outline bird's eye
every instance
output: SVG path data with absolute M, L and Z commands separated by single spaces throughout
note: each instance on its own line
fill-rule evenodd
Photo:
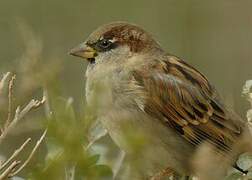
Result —
M 97 44 L 97 45 L 101 50 L 105 50 L 109 49 L 113 42 L 111 40 L 107 39 L 101 39 L 103 40 L 99 40 Z

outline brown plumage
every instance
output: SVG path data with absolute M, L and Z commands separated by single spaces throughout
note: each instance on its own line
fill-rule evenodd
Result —
M 203 141 L 207 141 L 216 146 L 219 150 L 228 151 L 234 142 L 242 133 L 245 123 L 236 115 L 225 107 L 215 89 L 209 83 L 205 76 L 189 65 L 175 56 L 167 55 L 165 59 L 158 69 L 156 67 L 154 72 L 144 72 L 150 69 L 146 68 L 141 71 L 136 71 L 133 73 L 134 79 L 138 85 L 144 87 L 144 92 L 148 98 L 144 111 L 152 116 L 159 116 L 159 119 L 166 125 L 173 129 L 187 140 L 194 145 L 198 145 Z
M 102 124 L 108 131 L 118 146 L 125 150 L 126 152 L 130 152 L 131 142 L 127 142 L 127 133 L 134 134 L 140 132 L 150 141 L 144 149 L 142 153 L 138 154 L 139 158 L 142 162 L 141 174 L 145 177 L 168 167 L 180 173 L 189 174 L 195 173 L 190 166 L 191 159 L 200 145 L 206 142 L 214 147 L 215 152 L 227 156 L 231 154 L 233 147 L 241 138 L 245 131 L 247 132 L 247 126 L 244 121 L 224 104 L 217 92 L 204 75 L 181 59 L 175 56 L 166 53 L 157 42 L 153 39 L 151 35 L 138 26 L 122 22 L 117 22 L 102 26 L 92 33 L 87 40 L 76 48 L 72 49 L 70 54 L 90 60 L 86 73 L 87 80 L 86 85 L 86 96 L 89 104 L 96 102 L 95 106 L 99 110 L 98 116 Z M 130 131 L 125 132 L 125 124 L 130 126 Z M 104 88 L 101 92 L 96 90 L 97 85 Z

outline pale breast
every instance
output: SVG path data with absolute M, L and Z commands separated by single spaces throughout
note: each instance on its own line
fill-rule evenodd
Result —
M 149 169 L 149 173 L 156 173 L 161 170 L 170 166 L 175 170 L 182 173 L 188 173 L 188 161 L 182 158 L 188 157 L 192 154 L 193 148 L 180 137 L 174 134 L 174 132 L 162 124 L 158 119 L 154 119 L 144 112 L 145 100 L 141 87 L 134 83 L 129 75 L 131 70 L 135 65 L 130 64 L 131 68 L 109 67 L 105 69 L 98 66 L 91 71 L 87 71 L 86 92 L 87 102 L 97 110 L 98 118 L 106 129 L 107 129 L 111 137 L 118 146 L 129 154 L 136 155 L 140 158 L 143 169 L 146 173 L 146 169 Z

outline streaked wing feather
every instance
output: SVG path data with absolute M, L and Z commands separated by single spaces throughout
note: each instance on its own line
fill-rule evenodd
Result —
M 228 151 L 234 141 L 241 133 L 241 129 L 243 125 L 238 116 L 229 115 L 232 114 L 221 102 L 217 93 L 204 76 L 191 66 L 173 56 L 169 56 L 164 60 L 155 65 L 156 69 L 154 72 L 146 72 L 145 68 L 141 70 L 138 70 L 133 73 L 134 79 L 139 87 L 140 85 L 145 93 L 146 101 L 144 111 L 161 120 L 164 124 L 173 129 L 191 143 L 195 145 L 207 141 L 223 151 Z M 232 119 L 233 117 L 237 117 L 239 119 Z

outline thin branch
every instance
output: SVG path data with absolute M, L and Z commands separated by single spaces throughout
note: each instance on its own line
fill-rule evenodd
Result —
M 3 130 L 1 130 L 0 135 L 0 145 L 6 137 L 11 130 L 17 125 L 20 120 L 24 118 L 27 113 L 28 113 L 33 109 L 35 109 L 39 107 L 45 103 L 46 99 L 45 93 L 44 95 L 42 99 L 43 100 L 36 100 L 32 99 L 22 110 L 19 105 L 18 108 L 17 106 L 13 120 L 11 120 L 12 116 L 12 109 L 13 109 L 12 105 L 14 81 L 15 81 L 16 75 L 13 75 L 9 81 L 8 86 L 8 114 L 6 122 L 4 123 Z M 17 157 L 24 149 L 31 140 L 31 138 L 28 138 L 19 148 L 15 150 L 11 156 L 2 164 L 0 164 L 0 180 L 3 180 L 14 176 L 25 168 L 28 163 L 29 163 L 45 137 L 47 132 L 47 130 L 45 130 L 39 139 L 26 160 L 21 164 L 21 160 L 20 162 L 16 160 Z M 9 73 L 4 74 L 4 75 L 0 82 L 0 96 L 2 92 L 5 85 L 6 80 L 7 80 L 11 73 L 7 72 Z M 18 169 L 17 167 L 20 163 L 20 167 Z
M 11 122 L 12 108 L 13 90 L 14 82 L 16 77 L 15 73 L 11 78 L 10 82 L 9 80 L 8 95 L 8 116 L 4 126 L 4 129 L 8 127 Z
M 89 143 L 88 144 L 84 149 L 87 150 L 96 142 L 100 139 L 108 134 L 107 130 L 104 128 L 103 127 L 99 121 L 97 119 L 91 126 L 89 131 L 88 138 Z
M 9 72 L 8 72 L 4 74 L 0 82 L 0 96 L 2 92 L 5 85 L 6 80 L 7 80 L 11 73 Z
M 123 163 L 123 162 L 125 159 L 126 153 L 124 151 L 120 150 L 119 155 L 113 168 L 113 179 L 116 179 L 117 175 L 118 175 L 120 170 L 121 170 Z
M 11 122 L 8 127 L 6 127 L 0 136 L 0 144 L 1 144 L 3 140 L 6 136 L 16 125 L 20 120 L 24 118 L 25 115 L 33 109 L 35 109 L 44 104 L 46 100 L 46 99 L 44 96 L 41 101 L 32 99 L 25 107 L 23 110 L 20 110 L 20 107 L 17 107 L 14 119 Z
M 41 136 L 32 150 L 28 157 L 17 170 L 17 166 L 22 163 L 21 162 L 21 161 L 14 160 L 17 156 L 21 153 L 26 146 L 31 140 L 31 138 L 29 138 L 21 145 L 19 149 L 16 150 L 8 160 L 6 160 L 4 164 L 0 167 L 0 171 L 4 169 L 13 159 L 14 161 L 11 164 L 11 165 L 6 168 L 0 175 L 0 180 L 4 180 L 5 179 L 10 178 L 16 175 L 25 168 L 28 163 L 30 162 L 37 150 L 41 144 L 46 135 L 47 131 L 47 129 L 46 129 Z
M 21 153 L 26 146 L 31 140 L 31 138 L 28 138 L 18 149 L 14 151 L 14 152 L 9 158 L 9 159 L 4 162 L 0 167 L 0 171 L 2 170 L 13 160 Z
M 16 161 L 12 162 L 12 164 L 1 174 L 0 175 L 0 180 L 4 180 L 9 178 L 9 174 L 14 171 L 17 166 L 22 162 L 19 161 Z
M 29 156 L 23 164 L 16 170 L 9 175 L 9 177 L 13 177 L 14 176 L 24 169 L 24 168 L 30 161 L 41 144 L 47 133 L 47 128 L 43 133 L 40 138 L 37 142 Z
M 43 96 L 42 100 L 36 100 L 32 99 L 28 104 L 20 113 L 16 113 L 16 114 L 13 120 L 15 123 L 19 121 L 21 119 L 29 112 L 33 109 L 35 109 L 44 104 L 46 100 L 45 96 L 44 98 Z
M 49 100 L 48 90 L 45 88 L 43 92 L 43 96 L 44 96 L 46 100 L 45 104 L 44 108 L 45 106 L 45 112 L 47 119 L 51 119 L 52 117 L 52 113 Z

